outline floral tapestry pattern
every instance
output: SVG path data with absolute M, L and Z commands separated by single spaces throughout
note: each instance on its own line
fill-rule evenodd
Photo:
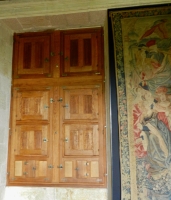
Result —
M 121 178 L 121 189 L 122 199 L 141 200 L 171 200 L 171 6 L 162 7 L 114 11 L 110 11 L 110 15 L 112 20 L 113 36 L 114 40 L 115 66 L 117 77 L 117 88 L 119 119 Z

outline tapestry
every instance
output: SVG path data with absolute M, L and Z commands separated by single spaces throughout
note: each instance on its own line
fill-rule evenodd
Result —
M 171 200 L 171 6 L 163 6 L 139 8 L 116 10 L 110 11 L 110 15 L 112 23 L 113 36 L 114 42 L 114 53 L 117 87 L 119 129 L 120 151 L 121 179 L 121 195 L 123 200 Z

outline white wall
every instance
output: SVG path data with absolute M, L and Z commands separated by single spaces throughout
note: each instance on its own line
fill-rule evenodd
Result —
M 12 43 L 13 45 L 12 32 L 5 25 L 1 23 L 0 26 L 0 199 L 2 200 L 4 195 L 6 182 L 6 177 L 7 159 L 8 143 L 9 123 L 9 116 L 10 98 L 11 80 L 11 76 L 12 56 Z

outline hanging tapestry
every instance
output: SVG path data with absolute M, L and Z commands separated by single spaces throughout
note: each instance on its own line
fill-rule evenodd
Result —
M 119 128 L 120 150 L 121 180 L 121 195 L 123 200 L 171 200 L 171 6 L 157 6 L 157 7 L 125 9 L 121 10 L 116 10 L 110 11 L 110 15 L 112 23 L 114 46 L 114 52 L 117 87 Z

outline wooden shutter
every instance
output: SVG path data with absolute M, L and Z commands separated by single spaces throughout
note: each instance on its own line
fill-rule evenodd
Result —
M 61 47 L 62 51 L 61 60 L 61 76 L 68 76 L 83 75 L 102 74 L 103 51 L 102 28 L 98 28 L 96 29 L 85 29 L 81 31 L 80 30 L 64 31 L 61 32 Z
M 100 168 L 100 163 L 98 159 L 99 158 L 93 158 L 95 159 L 89 158 L 85 159 L 81 158 L 73 158 L 68 159 L 63 159 L 62 163 L 61 161 L 60 176 L 60 182 L 66 182 L 71 183 L 78 182 L 81 184 L 82 182 L 84 186 L 84 183 L 93 183 L 98 185 L 99 183 L 104 181 L 104 176 L 102 175 L 102 171 Z
M 63 118 L 66 119 L 74 120 L 85 119 L 97 120 L 99 117 L 99 98 L 101 98 L 100 89 L 101 91 L 100 85 L 88 85 L 84 86 L 71 86 L 61 87 L 61 96 L 63 97 L 63 101 L 61 105 L 61 107 L 64 109 L 60 111 L 63 112 Z
M 53 90 L 49 88 L 39 87 L 24 87 L 22 88 L 14 88 L 13 91 L 12 106 L 13 110 L 12 117 L 12 132 L 11 136 L 10 157 L 10 181 L 20 183 L 18 182 L 22 182 L 34 184 L 41 181 L 46 182 L 51 181 L 52 177 L 52 167 L 48 167 L 52 165 L 52 138 L 51 134 L 52 130 L 50 123 L 52 120 L 52 115 L 53 105 L 50 100 L 53 94 Z
M 51 76 L 51 63 L 50 65 L 51 60 L 50 55 L 51 39 L 51 35 L 47 33 L 45 34 L 41 34 L 35 33 L 37 34 L 16 34 L 14 40 L 14 45 L 15 49 L 14 54 L 14 78 L 18 78 L 43 77 L 47 77 Z
M 81 156 L 87 155 L 91 156 L 95 155 L 99 155 L 99 138 L 98 125 L 94 124 L 65 124 L 64 127 L 64 131 L 63 135 L 65 135 L 64 142 L 65 152 L 64 150 L 64 155 L 70 155 L 74 156 L 79 155 L 83 155 Z

